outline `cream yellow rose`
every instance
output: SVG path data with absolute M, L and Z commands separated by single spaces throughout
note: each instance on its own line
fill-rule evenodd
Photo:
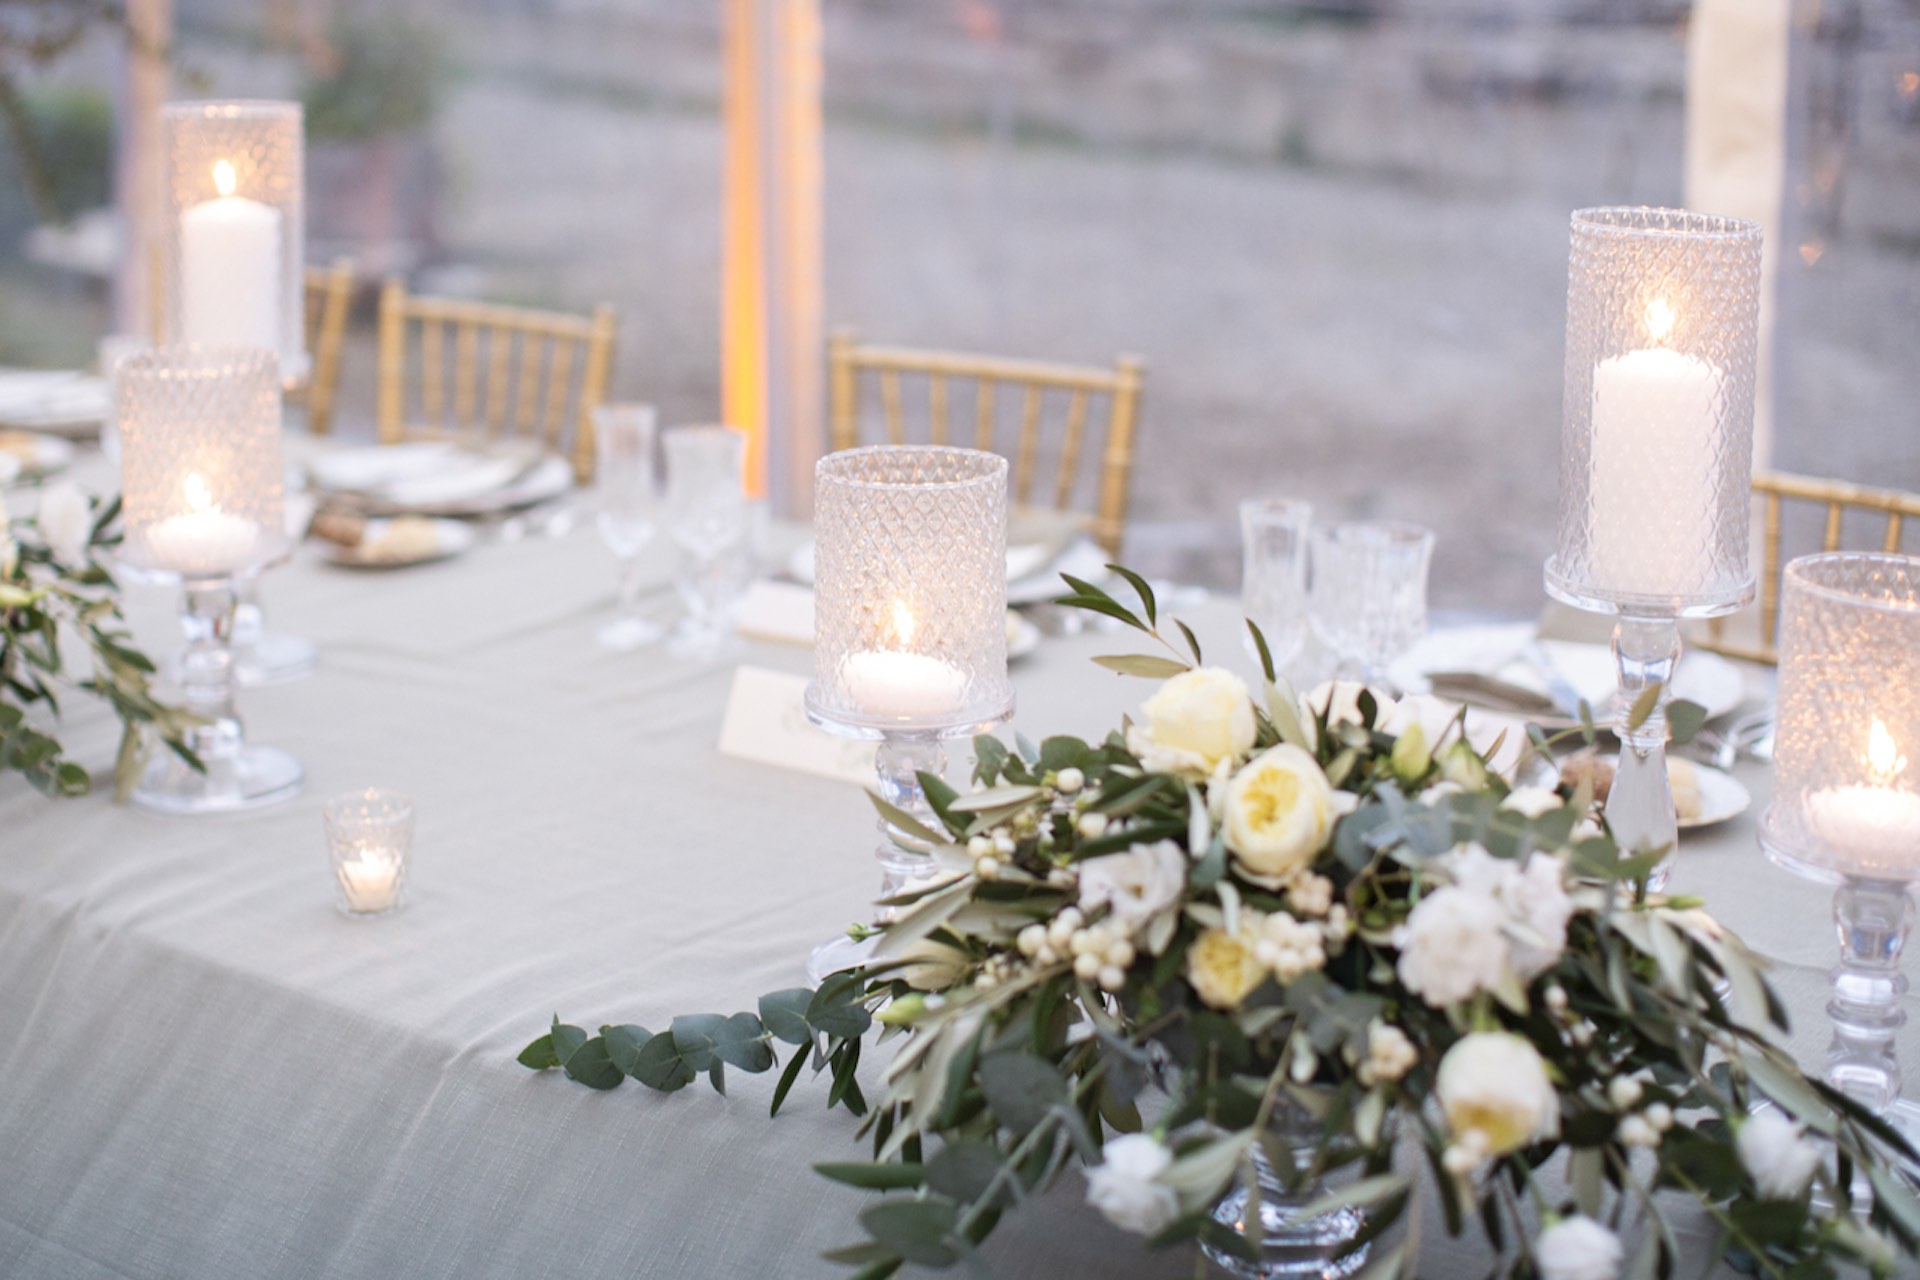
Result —
M 1335 819 L 1332 789 L 1323 771 L 1309 754 L 1295 745 L 1281 744 L 1266 751 L 1243 767 L 1228 783 L 1222 820 L 1225 845 L 1248 870 L 1266 877 L 1285 877 L 1308 865 L 1326 847 Z
M 1175 773 L 1198 781 L 1209 777 L 1222 762 L 1233 760 L 1254 746 L 1257 730 L 1250 690 L 1238 676 L 1222 668 L 1203 667 L 1170 678 L 1142 705 L 1142 720 L 1128 727 L 1128 747 L 1149 771 Z
M 1236 935 L 1218 927 L 1205 929 L 1190 947 L 1187 956 L 1187 979 L 1203 1002 L 1217 1009 L 1234 1010 L 1265 980 L 1267 970 L 1254 952 L 1264 922 L 1257 912 L 1244 911 L 1240 913 L 1240 933 Z
M 1476 1158 L 1501 1156 L 1559 1132 L 1559 1100 L 1540 1055 L 1528 1040 L 1508 1033 L 1483 1032 L 1466 1035 L 1451 1048 L 1441 1061 L 1434 1088 L 1455 1144 Z

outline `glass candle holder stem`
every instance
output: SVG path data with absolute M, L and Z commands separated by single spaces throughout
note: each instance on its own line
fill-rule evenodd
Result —
M 1835 1027 L 1827 1058 L 1826 1082 L 1878 1113 L 1885 1113 L 1899 1096 L 1901 1084 L 1894 1037 L 1907 1020 L 1900 1003 L 1908 985 L 1899 965 L 1915 919 L 1915 906 L 1903 883 L 1849 877 L 1835 890 L 1832 914 L 1840 946 L 1840 961 L 1830 972 L 1830 997 L 1827 1009 Z
M 946 751 L 940 738 L 932 734 L 887 734 L 878 744 L 875 759 L 880 797 L 935 831 L 942 829 L 919 780 L 919 773 L 943 774 L 946 764 Z M 932 857 L 901 847 L 897 840 L 918 841 L 883 818 L 875 823 L 882 837 L 874 854 L 882 869 L 880 900 L 889 899 L 904 891 L 912 881 L 929 879 L 938 866 Z M 858 940 L 843 934 L 815 948 L 808 959 L 807 976 L 816 987 L 832 973 L 862 964 L 872 957 L 875 940 Z M 879 922 L 891 921 L 897 909 L 881 905 L 873 910 L 873 918 Z
M 942 775 L 946 766 L 946 752 L 940 739 L 929 736 L 890 735 L 880 742 L 876 755 L 876 769 L 881 797 L 937 832 L 942 824 L 931 808 L 919 779 L 919 773 Z M 903 891 L 910 881 L 929 877 L 937 866 L 931 857 L 901 848 L 894 837 L 915 838 L 882 819 L 876 824 L 883 838 L 875 853 L 883 872 L 881 898 L 890 898 Z M 881 907 L 877 918 L 889 921 L 894 915 L 893 908 Z
M 1665 755 L 1668 689 L 1682 649 L 1676 618 L 1623 616 L 1616 623 L 1612 642 L 1618 681 L 1615 732 L 1621 743 L 1616 771 L 1604 812 L 1619 847 L 1631 854 L 1662 848 L 1667 853 L 1648 879 L 1651 889 L 1663 889 L 1670 876 L 1677 844 L 1677 820 Z M 1659 689 L 1651 712 L 1636 725 L 1632 723 L 1636 705 L 1650 687 Z
M 188 740 L 193 750 L 211 770 L 213 762 L 231 756 L 244 738 L 234 707 L 234 663 L 233 642 L 237 611 L 237 595 L 230 580 L 213 583 L 188 584 L 183 591 L 181 626 L 187 642 L 180 661 L 181 688 L 188 708 L 207 723 L 191 731 Z

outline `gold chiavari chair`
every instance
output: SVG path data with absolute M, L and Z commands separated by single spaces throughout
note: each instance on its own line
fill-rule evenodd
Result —
M 354 262 L 343 256 L 324 268 L 308 268 L 305 274 L 303 307 L 306 341 L 311 367 L 307 383 L 288 392 L 289 402 L 305 402 L 308 431 L 317 436 L 330 433 L 339 386 L 340 365 L 354 282 Z
M 606 398 L 616 335 L 614 308 L 603 304 L 588 316 L 410 294 L 401 280 L 388 279 L 379 304 L 378 434 L 384 444 L 414 438 L 533 436 L 569 457 L 579 478 L 590 478 L 595 457 L 590 414 Z
M 1851 542 L 1849 549 L 1901 552 L 1905 541 L 1920 544 L 1920 538 L 1906 538 L 1910 528 L 1920 528 L 1920 495 L 1781 473 L 1763 473 L 1755 476 L 1751 488 L 1760 507 L 1762 560 L 1758 576 L 1758 598 L 1755 607 L 1730 617 L 1710 620 L 1701 646 L 1734 657 L 1770 664 L 1777 662 L 1776 646 L 1783 567 L 1787 561 L 1782 548 L 1791 534 L 1810 533 L 1812 524 L 1820 524 L 1819 550 L 1834 551 Z M 1873 546 L 1849 535 L 1850 524 L 1876 526 Z
M 1092 508 L 1092 535 L 1109 555 L 1119 557 L 1126 522 L 1145 365 L 1136 357 L 1120 356 L 1111 369 L 861 344 L 850 330 L 839 330 L 829 340 L 831 440 L 836 451 L 859 443 L 861 375 L 872 374 L 878 381 L 886 441 L 903 444 L 907 439 L 902 387 L 903 377 L 926 381 L 927 441 L 936 444 L 955 443 L 952 405 L 955 386 L 971 387 L 972 447 L 1008 454 L 1011 463 L 1012 499 L 1016 505 L 1031 504 L 1042 459 L 1042 421 L 1046 398 L 1066 399 L 1064 423 L 1052 456 L 1051 506 L 1060 511 Z M 1092 485 L 1079 484 L 1079 464 L 1086 450 L 1091 401 L 1104 397 L 1107 403 L 1105 432 Z M 1002 447 L 997 398 L 1002 388 L 1020 397 L 1018 427 L 1011 451 Z M 1090 487 L 1091 503 L 1075 496 Z

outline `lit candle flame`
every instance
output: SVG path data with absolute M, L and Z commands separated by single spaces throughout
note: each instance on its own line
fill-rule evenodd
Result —
M 213 498 L 210 488 L 204 478 L 196 471 L 186 477 L 183 487 L 187 504 L 190 510 L 195 513 L 205 512 L 213 509 Z
M 1893 738 L 1882 722 L 1876 716 L 1871 725 L 1867 755 L 1867 762 L 1873 784 L 1879 786 L 1890 786 L 1898 775 L 1904 771 L 1908 762 L 1906 756 L 1900 753 Z
M 892 606 L 892 622 L 895 639 L 901 647 L 911 646 L 916 627 L 915 619 L 912 612 L 904 601 L 896 600 Z
M 233 195 L 237 186 L 237 176 L 233 165 L 224 158 L 215 162 L 212 173 L 215 186 L 220 196 L 229 197 Z
M 1645 318 L 1647 329 L 1651 340 L 1656 343 L 1664 342 L 1671 334 L 1677 318 L 1671 305 L 1663 298 L 1655 298 L 1648 305 Z

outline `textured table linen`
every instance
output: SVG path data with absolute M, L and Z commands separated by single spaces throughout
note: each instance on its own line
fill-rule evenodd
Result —
M 0 777 L 0 1275 L 42 1277 L 695 1277 L 844 1275 L 817 1254 L 855 1239 L 862 1196 L 812 1175 L 812 1161 L 864 1158 L 845 1112 L 824 1112 L 824 1087 L 802 1083 L 778 1121 L 765 1116 L 774 1077 L 731 1074 L 725 1100 L 701 1086 L 664 1098 L 632 1084 L 604 1095 L 515 1065 L 514 1055 L 556 1012 L 583 1026 L 750 1008 L 760 992 L 798 984 L 807 950 L 854 918 L 876 882 L 870 809 L 854 787 L 722 757 L 714 749 L 732 667 L 690 665 L 656 651 L 614 656 L 594 647 L 593 625 L 611 607 L 612 560 L 585 529 L 563 538 L 494 545 L 432 568 L 380 574 L 335 570 L 305 551 L 263 584 L 271 623 L 318 642 L 322 665 L 309 680 L 242 695 L 253 740 L 294 751 L 309 771 L 298 800 L 265 813 L 196 820 L 161 818 L 95 798 L 55 803 Z M 1721 916 L 1779 962 L 1803 1061 L 1817 1057 L 1825 1033 L 1819 1007 L 1833 947 L 1825 894 L 1772 868 L 1753 846 L 1751 816 L 1687 841 L 1675 888 L 1708 893 Z M 330 794 L 371 784 L 409 792 L 419 812 L 410 908 L 394 918 L 351 922 L 333 909 L 319 810 Z M 1081 1177 L 1070 1172 L 1046 1203 L 1006 1221 L 987 1253 L 999 1277 L 1192 1276 L 1185 1253 L 1146 1254 L 1081 1204 Z M 1014 671 L 1023 731 L 1104 733 L 1149 690 L 1086 662 L 1129 641 L 1089 636 L 1050 642 Z M 63 732 L 78 759 L 105 768 L 116 727 L 76 700 Z M 1487 1261 L 1477 1243 L 1449 1244 L 1428 1213 L 1425 1275 L 1479 1275 Z M 1232 608 L 1216 603 L 1190 615 L 1215 657 L 1245 667 Z M 141 590 L 134 601 L 143 642 L 161 652 L 174 646 L 168 593 Z M 751 644 L 746 661 L 804 673 L 805 650 Z

